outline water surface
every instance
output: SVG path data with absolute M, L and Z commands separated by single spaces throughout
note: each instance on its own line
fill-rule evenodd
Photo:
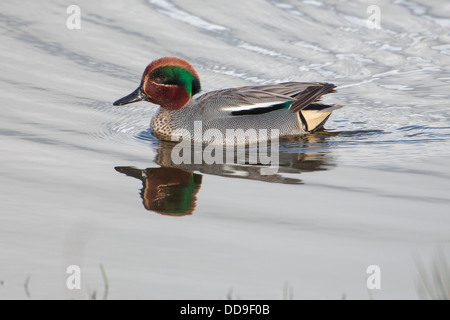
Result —
M 0 2 L 2 107 L 0 111 L 1 152 L 0 165 L 0 298 L 58 298 L 86 298 L 96 290 L 100 298 L 104 286 L 99 264 L 103 264 L 109 283 L 108 298 L 185 299 L 283 299 L 338 299 L 344 296 L 353 299 L 413 299 L 420 298 L 418 261 L 431 268 L 438 252 L 449 257 L 450 213 L 450 117 L 449 96 L 450 74 L 450 7 L 448 1 L 377 1 L 381 14 L 381 29 L 366 28 L 367 11 L 368 1 L 294 1 L 257 0 L 236 2 L 216 1 L 143 0 L 139 1 L 76 2 L 81 10 L 81 30 L 69 30 L 66 25 L 68 4 L 57 1 Z M 167 55 L 182 57 L 192 63 L 201 77 L 203 92 L 220 88 L 288 81 L 326 81 L 338 85 L 338 92 L 326 97 L 325 101 L 345 105 L 331 116 L 324 131 L 282 144 L 280 151 L 280 169 L 277 175 L 261 176 L 258 167 L 245 164 L 177 167 L 170 162 L 170 146 L 151 137 L 147 127 L 157 108 L 144 102 L 122 107 L 112 107 L 112 102 L 135 89 L 146 65 L 152 60 Z M 82 290 L 66 289 L 66 267 L 75 264 L 82 268 Z M 368 265 L 381 267 L 382 289 L 369 292 L 366 283 Z

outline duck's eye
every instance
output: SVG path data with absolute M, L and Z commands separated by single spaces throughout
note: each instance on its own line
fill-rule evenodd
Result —
M 149 79 L 154 82 L 159 84 L 163 84 L 164 80 L 162 77 L 156 77 Z

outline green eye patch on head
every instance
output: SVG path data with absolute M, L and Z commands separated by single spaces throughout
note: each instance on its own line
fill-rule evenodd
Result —
M 175 85 L 182 86 L 186 90 L 190 97 L 196 94 L 200 91 L 200 83 L 198 79 L 192 75 L 192 73 L 185 69 L 179 66 L 164 66 L 156 69 L 152 71 L 149 75 L 149 80 L 150 80 L 159 84 L 170 85 Z

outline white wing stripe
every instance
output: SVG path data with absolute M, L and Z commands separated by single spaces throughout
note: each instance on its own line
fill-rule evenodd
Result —
M 277 104 L 284 103 L 287 101 L 285 100 L 283 101 L 276 101 L 261 103 L 257 103 L 249 105 L 243 105 L 226 107 L 222 107 L 221 110 L 233 112 L 233 111 L 237 111 L 250 110 L 260 108 L 264 108 L 272 106 Z

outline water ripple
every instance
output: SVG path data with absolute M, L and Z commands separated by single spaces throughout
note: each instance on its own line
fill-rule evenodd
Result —
M 189 13 L 183 10 L 166 0 L 148 0 L 150 4 L 154 5 L 158 11 L 172 18 L 188 24 L 192 25 L 196 27 L 210 31 L 228 31 L 229 29 L 223 26 L 211 23 L 200 17 Z

